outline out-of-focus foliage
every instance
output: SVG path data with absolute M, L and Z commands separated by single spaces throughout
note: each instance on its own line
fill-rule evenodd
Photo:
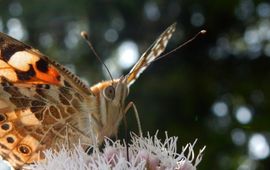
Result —
M 207 145 L 203 161 L 198 168 L 203 170 L 256 169 L 265 170 L 270 169 L 269 147 L 270 135 L 270 24 L 270 1 L 263 1 L 241 0 L 237 1 L 219 0 L 198 1 L 176 0 L 140 1 L 120 0 L 116 1 L 104 0 L 79 0 L 75 1 L 69 0 L 47 1 L 39 0 L 33 1 L 14 0 L 0 2 L 0 30 L 32 45 L 61 63 L 71 68 L 91 85 L 105 79 L 107 75 L 98 61 L 92 54 L 84 41 L 80 38 L 79 33 L 84 30 L 89 32 L 92 43 L 115 77 L 128 72 L 129 66 L 138 56 L 138 49 L 140 55 L 165 28 L 174 22 L 178 23 L 177 30 L 168 46 L 168 50 L 175 48 L 202 29 L 207 29 L 208 33 L 198 38 L 192 43 L 160 60 L 150 67 L 131 88 L 129 99 L 135 102 L 141 117 L 143 130 L 154 133 L 157 129 L 168 132 L 172 136 L 179 136 L 179 146 L 198 138 L 198 145 Z M 136 130 L 136 122 L 131 110 L 128 116 L 129 129 Z

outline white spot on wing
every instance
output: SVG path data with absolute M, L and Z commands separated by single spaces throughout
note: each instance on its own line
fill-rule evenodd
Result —
M 38 58 L 37 56 L 25 51 L 19 51 L 12 55 L 8 62 L 8 64 L 9 64 L 13 67 L 19 70 L 24 71 L 28 71 L 30 67 L 29 68 L 29 64 L 32 64 L 39 60 L 39 56 Z

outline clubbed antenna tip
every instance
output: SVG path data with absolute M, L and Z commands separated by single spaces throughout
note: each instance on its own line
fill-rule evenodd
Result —
M 207 31 L 205 30 L 201 30 L 200 33 L 203 34 L 207 33 Z
M 80 35 L 82 35 L 80 36 L 87 40 L 89 40 L 87 32 L 83 31 L 82 31 Z

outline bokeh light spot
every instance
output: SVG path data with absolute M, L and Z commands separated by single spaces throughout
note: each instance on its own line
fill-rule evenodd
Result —
M 192 14 L 191 19 L 191 24 L 197 27 L 199 27 L 203 25 L 205 21 L 205 20 L 204 16 L 200 13 L 198 12 L 196 12 Z
M 241 0 L 239 5 L 237 9 L 236 8 L 235 13 L 236 17 L 237 17 L 241 20 L 245 20 L 250 17 L 251 17 L 254 11 L 254 4 L 252 0 Z
M 124 18 L 117 16 L 119 17 L 114 17 L 112 20 L 112 24 L 111 22 L 112 27 L 118 31 L 124 30 L 122 29 L 125 27 L 125 23 L 123 19 Z
M 264 159 L 268 157 L 269 155 L 269 146 L 267 142 L 265 137 L 261 134 L 253 134 L 250 139 L 248 144 L 249 156 L 253 159 Z
M 239 106 L 241 107 L 237 108 L 235 115 L 237 120 L 238 120 L 238 122 L 242 124 L 246 124 L 250 122 L 252 119 L 252 114 L 250 109 L 244 106 Z
M 109 29 L 104 33 L 104 37 L 106 41 L 114 43 L 112 42 L 115 42 L 118 38 L 118 34 L 116 30 L 114 29 Z
M 238 170 L 256 170 L 258 165 L 257 162 L 251 159 L 244 157 L 240 160 L 241 162 L 241 163 L 237 169 Z
M 16 1 L 12 2 L 9 6 L 9 11 L 12 16 L 16 17 L 22 14 L 23 10 L 22 6 L 21 5 L 19 2 L 20 1 Z
M 20 20 L 16 18 L 12 18 L 7 21 L 8 34 L 15 38 L 16 39 L 22 40 L 24 38 L 25 34 L 22 24 Z
M 270 4 L 268 3 L 260 3 L 257 7 L 257 12 L 259 16 L 264 17 L 269 17 L 270 15 Z
M 119 46 L 118 51 L 118 62 L 121 67 L 125 69 L 130 67 L 138 60 L 139 54 L 138 48 L 137 44 L 131 41 L 125 41 Z
M 257 30 L 253 29 L 249 29 L 245 32 L 244 37 L 244 39 L 246 43 L 252 45 L 258 43 L 259 43 L 259 35 Z
M 228 105 L 227 107 L 226 103 L 222 102 L 218 102 L 214 103 L 212 107 L 212 111 L 216 116 L 221 117 L 222 117 L 228 114 Z
M 48 48 L 48 47 L 52 46 L 53 40 L 52 36 L 48 33 L 44 33 L 40 35 L 39 38 L 39 43 L 40 43 L 42 47 Z
M 152 21 L 157 21 L 160 17 L 160 12 L 158 7 L 156 3 L 152 1 L 153 2 L 147 2 L 144 6 L 144 11 L 145 15 L 147 18 L 148 19 Z
M 75 22 L 71 22 L 67 24 L 67 33 L 65 37 L 64 42 L 66 46 L 66 47 L 70 49 L 75 48 L 79 41 L 79 38 L 81 38 L 77 35 L 80 35 L 80 31 L 83 29 L 80 28 L 80 24 Z
M 244 144 L 246 141 L 246 135 L 243 130 L 239 129 L 233 129 L 231 133 L 231 137 L 234 144 L 239 146 Z
M 138 48 L 137 44 L 132 41 L 126 41 L 122 43 L 121 43 L 119 47 L 117 48 L 116 52 L 112 54 L 112 56 L 106 59 L 105 62 L 105 63 L 109 69 L 109 70 L 113 77 L 118 77 L 122 75 L 123 70 L 128 68 L 134 65 L 134 63 L 138 60 L 139 54 Z M 107 79 L 111 78 L 108 75 L 107 71 L 103 66 L 103 72 Z

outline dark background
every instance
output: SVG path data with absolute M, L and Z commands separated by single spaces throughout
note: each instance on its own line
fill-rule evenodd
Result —
M 204 170 L 227 170 L 231 169 L 246 170 L 258 169 L 265 170 L 270 169 L 269 146 L 270 132 L 269 114 L 270 108 L 269 102 L 270 94 L 270 1 L 250 0 L 200 0 L 162 0 L 154 1 L 138 0 L 134 1 L 128 0 L 115 1 L 111 0 L 70 0 L 46 1 L 42 0 L 30 1 L 9 1 L 0 1 L 0 30 L 18 38 L 23 41 L 28 43 L 62 64 L 74 69 L 79 76 L 87 80 L 90 85 L 106 79 L 101 65 L 78 34 L 85 29 L 90 34 L 90 38 L 96 50 L 105 62 L 110 61 L 109 57 L 117 57 L 116 52 L 118 47 L 127 40 L 131 40 L 138 45 L 140 54 L 147 49 L 159 34 L 174 22 L 178 23 L 176 32 L 168 45 L 167 52 L 175 48 L 202 29 L 207 29 L 207 34 L 199 37 L 190 44 L 151 65 L 131 88 L 128 100 L 136 103 L 141 119 L 144 132 L 148 131 L 152 134 L 159 130 L 160 137 L 164 136 L 164 131 L 168 131 L 169 136 L 179 136 L 179 149 L 188 142 L 193 142 L 197 137 L 198 141 L 196 147 L 197 151 L 205 145 L 207 146 L 203 160 L 197 169 Z M 128 118 L 129 130 L 137 131 L 136 120 L 131 110 Z M 130 70 L 118 68 L 124 74 Z M 113 66 L 108 64 L 109 69 L 113 71 Z M 106 35 L 112 38 L 106 40 Z M 120 126 L 122 132 L 124 127 Z

